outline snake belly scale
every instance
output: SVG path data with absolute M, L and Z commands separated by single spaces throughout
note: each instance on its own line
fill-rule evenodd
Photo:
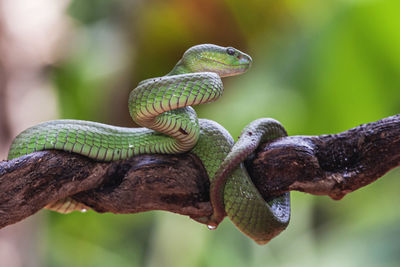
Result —
M 253 152 L 260 143 L 286 135 L 284 128 L 277 121 L 270 119 L 258 119 L 244 128 L 237 144 L 225 129 L 217 123 L 206 119 L 198 119 L 192 106 L 215 101 L 223 94 L 222 77 L 237 75 L 246 72 L 252 61 L 251 57 L 233 47 L 225 47 L 209 44 L 193 46 L 186 51 L 171 72 L 162 77 L 148 79 L 141 82 L 131 92 L 129 98 L 129 109 L 132 119 L 144 128 L 134 128 L 118 127 L 89 121 L 69 120 L 57 120 L 42 123 L 27 129 L 15 138 L 10 148 L 8 158 L 13 159 L 39 150 L 54 149 L 77 153 L 99 161 L 110 161 L 129 158 L 136 155 L 158 153 L 171 154 L 191 151 L 200 158 L 210 178 L 210 198 L 214 214 L 208 218 L 195 218 L 199 222 L 207 224 L 211 228 L 215 228 L 222 220 L 227 215 L 242 232 L 260 244 L 264 244 L 285 229 L 290 219 L 290 206 L 289 193 L 268 201 L 264 200 L 253 184 L 243 164 L 244 159 Z M 84 210 L 90 208 L 67 197 L 45 207 L 65 213 L 75 210 Z

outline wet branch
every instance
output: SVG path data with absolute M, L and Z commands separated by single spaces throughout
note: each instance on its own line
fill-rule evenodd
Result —
M 107 163 L 97 162 L 78 155 L 59 151 L 45 151 L 35 153 L 13 160 L 0 162 L 0 228 L 19 221 L 35 213 L 49 203 L 70 196 L 99 212 L 132 213 L 153 210 L 166 210 L 195 218 L 210 215 L 211 211 L 208 194 L 209 183 L 207 175 L 199 159 L 190 153 L 179 155 L 143 155 L 124 160 Z M 263 145 L 254 156 L 245 163 L 257 187 L 266 199 L 288 191 L 295 190 L 317 195 L 328 195 L 334 199 L 340 199 L 345 195 L 376 180 L 388 171 L 400 164 L 400 114 L 371 123 L 362 125 L 339 134 L 315 136 L 288 136 Z

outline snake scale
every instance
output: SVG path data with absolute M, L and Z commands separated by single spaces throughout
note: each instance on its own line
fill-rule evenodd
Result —
M 133 120 L 144 128 L 132 128 L 118 127 L 94 122 L 74 120 L 57 120 L 42 123 L 25 130 L 15 138 L 10 148 L 8 158 L 13 159 L 39 150 L 54 149 L 77 153 L 99 161 L 110 161 L 129 158 L 136 155 L 154 153 L 174 154 L 191 151 L 201 159 L 210 179 L 210 198 L 213 209 L 212 217 L 195 219 L 206 224 L 214 230 L 226 215 L 245 234 L 260 244 L 264 244 L 285 229 L 290 219 L 290 201 L 288 192 L 269 201 L 265 201 L 253 184 L 243 164 L 244 159 L 254 151 L 260 143 L 286 135 L 284 128 L 276 120 L 263 118 L 254 121 L 244 128 L 236 145 L 228 132 L 216 122 L 205 119 L 198 119 L 192 106 L 217 100 L 223 93 L 222 77 L 237 75 L 246 72 L 253 62 L 250 56 L 232 47 L 225 47 L 209 44 L 195 45 L 187 50 L 170 73 L 164 76 L 141 81 L 136 88 L 132 90 L 129 96 L 129 111 Z M 81 210 L 90 208 L 67 197 L 45 207 L 65 213 L 75 210 Z

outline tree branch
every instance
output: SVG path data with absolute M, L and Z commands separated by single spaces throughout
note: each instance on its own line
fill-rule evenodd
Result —
M 41 151 L 13 160 L 0 162 L 0 228 L 28 217 L 52 202 L 69 196 L 99 212 L 130 213 L 153 210 L 165 210 L 196 218 L 211 215 L 208 188 L 209 184 L 206 172 L 198 158 L 190 153 L 179 155 L 143 155 L 124 160 L 106 163 L 94 161 L 78 155 L 60 151 Z M 388 171 L 400 164 L 400 114 L 379 121 L 363 125 L 335 135 L 307 136 L 291 136 L 278 139 L 263 145 L 251 159 L 247 160 L 246 165 L 253 180 L 262 195 L 267 199 L 292 190 L 296 190 L 317 195 L 328 195 L 334 199 L 340 199 L 346 194 L 366 185 L 374 181 Z
M 208 192 L 209 184 L 208 177 L 199 159 L 190 153 L 179 155 L 143 155 L 124 160 L 109 162 L 98 162 L 76 154 L 60 151 L 49 150 L 33 153 L 13 160 L 0 162 L 0 228 L 18 221 L 33 214 L 48 204 L 68 196 L 85 204 L 98 212 L 131 213 L 153 210 L 166 210 L 193 217 L 199 217 L 211 214 Z
M 261 146 L 253 160 L 247 162 L 246 166 L 256 186 L 264 197 L 272 197 L 277 196 L 284 192 L 295 190 L 316 195 L 327 195 L 336 200 L 341 199 L 347 194 L 371 183 L 393 168 L 400 165 L 400 115 L 396 115 L 374 122 L 361 125 L 339 134 L 315 136 L 291 136 L 275 140 L 268 144 Z

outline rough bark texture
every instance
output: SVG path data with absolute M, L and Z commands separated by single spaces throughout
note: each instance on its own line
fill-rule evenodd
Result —
M 18 221 L 33 214 L 48 204 L 55 201 L 69 196 L 85 204 L 98 212 L 131 213 L 152 210 L 166 210 L 193 217 L 199 217 L 211 214 L 211 207 L 208 194 L 209 183 L 207 175 L 200 161 L 193 154 L 171 155 L 147 155 L 137 156 L 129 159 L 106 163 L 102 162 L 97 162 L 79 155 L 61 151 L 43 151 L 34 153 L 13 160 L 0 162 L 0 228 Z
M 400 165 L 400 114 L 371 123 L 364 124 L 339 134 L 315 136 L 291 136 L 273 141 L 260 147 L 254 159 L 246 164 L 254 183 L 264 197 L 272 197 L 288 191 L 294 190 L 317 195 L 329 195 L 332 199 L 339 200 L 347 194 L 374 181 L 393 168 Z
M 166 210 L 196 218 L 211 215 L 211 206 L 209 202 L 209 184 L 207 175 L 199 159 L 190 153 L 179 155 L 143 155 L 124 160 L 107 163 L 96 162 L 79 155 L 58 151 L 45 151 L 35 153 L 13 160 L 0 162 L 0 228 L 16 222 L 33 214 L 49 203 L 70 196 L 99 212 L 130 213 L 152 210 Z M 359 126 L 345 132 L 333 135 L 311 136 L 293 136 L 282 138 L 261 146 L 258 152 L 245 163 L 255 184 L 265 199 L 293 190 L 297 190 L 317 195 L 328 195 L 334 199 L 340 199 L 346 194 L 366 185 L 374 181 L 388 171 L 400 164 L 400 114 L 379 121 Z

